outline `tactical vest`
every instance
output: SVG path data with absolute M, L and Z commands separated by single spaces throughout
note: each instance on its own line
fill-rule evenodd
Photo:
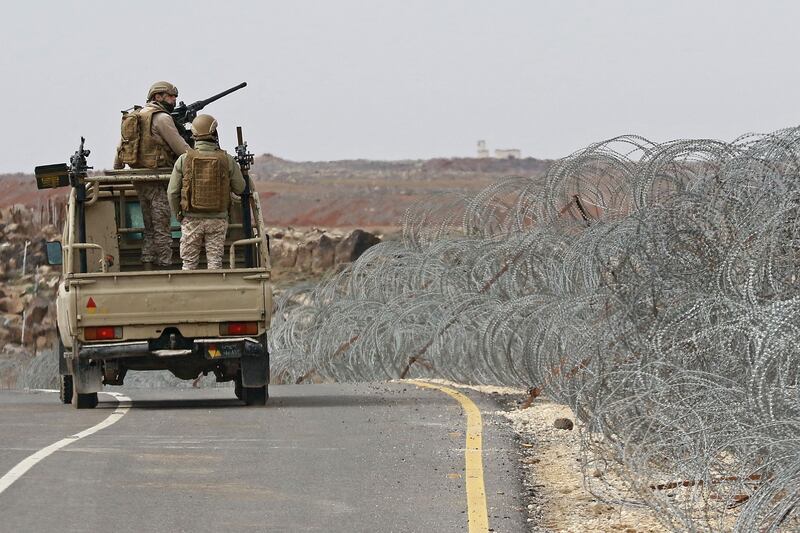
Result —
M 133 168 L 157 168 L 173 166 L 177 157 L 163 140 L 152 134 L 152 125 L 153 117 L 158 113 L 165 113 L 166 111 L 149 107 L 137 108 L 130 112 L 123 113 L 121 125 L 121 141 L 118 150 L 119 160 Z
M 189 148 L 183 163 L 183 174 L 181 192 L 181 209 L 184 214 L 197 213 L 210 213 L 227 212 L 230 202 L 230 175 L 228 155 L 224 150 L 218 148 L 212 151 L 201 151 Z

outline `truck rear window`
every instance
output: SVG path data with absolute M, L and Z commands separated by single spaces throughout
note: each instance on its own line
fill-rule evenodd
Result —
M 144 227 L 141 209 L 139 202 L 135 200 L 129 200 L 125 205 L 125 227 L 130 228 L 140 228 Z M 131 240 L 141 240 L 144 235 L 140 232 L 135 233 L 128 233 L 127 238 Z M 174 215 L 172 215 L 170 225 L 173 227 L 180 225 Z M 172 231 L 172 238 L 180 238 L 181 234 L 180 231 Z

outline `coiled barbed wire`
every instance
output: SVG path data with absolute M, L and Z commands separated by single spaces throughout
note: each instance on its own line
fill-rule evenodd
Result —
M 658 144 L 632 135 L 599 142 L 554 163 L 544 177 L 509 177 L 471 197 L 456 194 L 434 199 L 407 212 L 401 242 L 386 242 L 372 248 L 347 269 L 320 285 L 296 287 L 278 299 L 270 341 L 273 371 L 288 381 L 303 381 L 312 371 L 336 380 L 371 380 L 402 377 L 442 377 L 462 382 L 538 387 L 556 400 L 570 405 L 582 422 L 582 460 L 587 487 L 599 497 L 648 505 L 663 524 L 676 531 L 755 531 L 800 530 L 800 343 L 800 129 L 787 129 L 764 135 L 748 135 L 729 143 L 710 140 L 681 140 Z

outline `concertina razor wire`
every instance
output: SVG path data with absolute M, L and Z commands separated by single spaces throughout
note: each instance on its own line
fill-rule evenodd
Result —
M 553 399 L 568 404 L 581 421 L 582 465 L 586 487 L 601 499 L 649 506 L 665 527 L 675 531 L 792 531 L 800 528 L 800 420 L 800 278 L 800 128 L 742 137 L 730 143 L 708 140 L 681 140 L 658 144 L 632 135 L 599 142 L 553 163 L 544 177 L 508 177 L 472 196 L 446 194 L 407 211 L 401 241 L 380 243 L 343 271 L 319 285 L 296 286 L 277 299 L 270 340 L 273 374 L 295 383 L 314 373 L 340 381 L 438 377 L 465 383 L 537 387 Z

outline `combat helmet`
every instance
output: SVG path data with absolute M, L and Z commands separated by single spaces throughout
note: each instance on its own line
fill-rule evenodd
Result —
M 178 96 L 178 91 L 177 87 L 170 83 L 166 81 L 158 81 L 152 84 L 148 92 L 147 99 L 148 102 L 152 100 L 155 95 L 161 93 L 166 93 L 173 96 Z
M 216 120 L 213 116 L 205 114 L 200 114 L 192 121 L 191 130 L 192 136 L 197 140 L 201 140 L 210 139 L 216 137 L 218 124 Z

